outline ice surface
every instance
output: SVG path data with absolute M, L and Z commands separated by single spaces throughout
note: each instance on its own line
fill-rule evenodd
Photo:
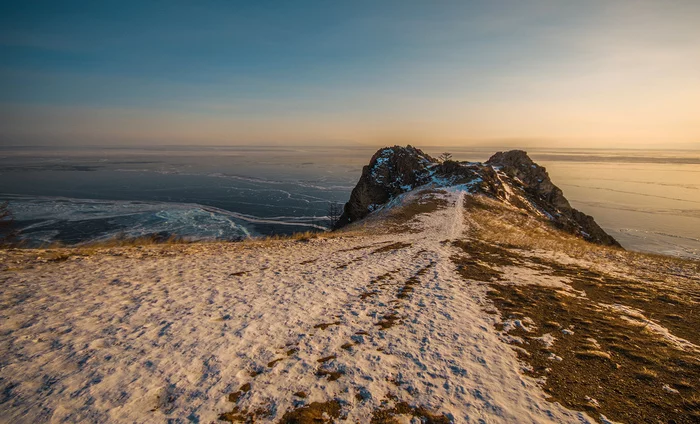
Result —
M 324 216 L 290 216 L 260 217 L 229 211 L 213 207 L 187 203 L 100 200 L 47 197 L 13 196 L 12 201 L 12 210 L 17 220 L 22 238 L 34 245 L 61 241 L 69 244 L 96 241 L 112 238 L 118 235 L 130 237 L 136 237 L 155 234 L 168 236 L 173 235 L 192 240 L 236 240 L 261 235 L 258 226 L 278 228 L 280 232 L 290 231 L 323 230 Z

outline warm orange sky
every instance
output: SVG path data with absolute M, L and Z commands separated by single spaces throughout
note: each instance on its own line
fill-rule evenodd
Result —
M 171 13 L 142 9 L 138 4 L 115 11 L 106 6 L 55 11 L 18 6 L 0 20 L 0 144 L 309 144 L 332 143 L 446 145 L 450 144 L 579 147 L 639 147 L 700 148 L 700 1 L 637 1 L 358 2 L 282 3 L 276 8 L 230 5 L 225 9 L 173 2 Z

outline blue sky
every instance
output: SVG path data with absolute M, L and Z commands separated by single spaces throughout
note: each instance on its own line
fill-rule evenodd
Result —
M 195 1 L 3 2 L 0 13 L 0 144 L 106 144 L 161 143 L 170 144 L 345 143 L 381 144 L 394 141 L 433 144 L 479 144 L 503 141 L 571 145 L 619 143 L 697 143 L 700 139 L 700 123 L 690 109 L 700 110 L 700 2 L 696 1 L 372 1 Z

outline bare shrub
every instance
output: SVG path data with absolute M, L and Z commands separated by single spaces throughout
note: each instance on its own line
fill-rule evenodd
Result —
M 337 225 L 343 212 L 343 206 L 339 203 L 335 202 L 331 202 L 328 207 L 328 211 L 327 211 L 329 222 L 329 228 L 334 229 Z
M 556 229 L 545 218 L 537 218 L 483 196 L 469 196 L 465 204 L 465 217 L 473 237 L 503 246 L 531 251 L 535 250 L 554 253 L 562 253 L 571 257 L 588 261 L 589 267 L 599 263 L 604 267 L 612 261 L 620 266 L 620 272 L 645 278 L 654 277 L 665 281 L 671 275 L 691 279 L 700 273 L 700 261 L 650 253 L 630 251 L 608 246 L 594 245 L 584 239 Z
M 9 207 L 9 202 L 5 201 L 5 202 L 0 203 L 0 245 L 9 245 L 15 242 L 19 234 L 18 228 L 16 228 L 14 215 Z
M 448 152 L 443 152 L 438 156 L 438 160 L 442 163 L 447 162 L 452 160 L 452 154 Z

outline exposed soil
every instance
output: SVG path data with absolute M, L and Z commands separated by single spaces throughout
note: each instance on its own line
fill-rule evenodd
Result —
M 393 232 L 412 233 L 417 231 L 408 224 L 419 215 L 431 213 L 448 206 L 448 202 L 444 199 L 435 195 L 437 191 L 434 192 L 424 191 L 419 201 L 413 202 L 400 208 L 391 209 L 387 220 L 390 225 Z
M 462 240 L 453 242 L 452 245 L 462 250 L 465 255 L 454 255 L 450 258 L 457 267 L 457 272 L 465 279 L 487 282 L 501 280 L 503 274 L 499 268 L 503 266 L 520 265 L 524 265 L 524 258 L 516 253 L 503 247 L 475 240 Z
M 596 302 L 621 304 L 641 310 L 647 318 L 659 323 L 670 330 L 674 335 L 688 340 L 696 345 L 700 345 L 700 296 L 700 290 L 690 288 L 678 289 L 662 283 L 648 283 L 616 278 L 600 274 L 588 272 L 571 278 L 571 285 L 575 288 L 586 292 L 587 297 Z
M 378 292 L 376 291 L 366 291 L 368 292 L 364 292 L 359 296 L 360 300 L 365 300 L 370 297 L 373 297 L 378 295 Z
M 379 248 L 371 252 L 372 254 L 389 252 L 392 251 L 401 249 L 406 248 L 411 246 L 411 243 L 396 242 Z
M 503 273 L 500 271 L 474 259 L 469 256 L 454 255 L 450 258 L 456 266 L 456 270 L 464 279 L 488 282 L 496 280 L 500 280 Z
M 325 402 L 314 402 L 300 408 L 289 411 L 283 416 L 279 422 L 279 424 L 310 424 L 329 423 L 340 417 L 341 406 L 339 402 L 335 400 Z
M 340 324 L 342 323 L 339 321 L 334 321 L 336 322 L 324 323 L 314 325 L 314 327 L 312 328 L 324 330 L 331 326 L 341 325 Z
M 253 411 L 249 411 L 246 409 L 242 409 L 235 405 L 232 411 L 224 413 L 219 416 L 219 420 L 234 423 L 242 422 L 247 423 L 252 423 L 256 421 L 256 419 L 270 416 L 271 412 L 268 408 L 259 408 Z M 229 394 L 228 399 L 231 403 L 238 403 L 240 399 L 243 395 L 251 390 L 251 383 L 246 383 L 236 392 Z
M 410 298 L 415 289 L 413 289 L 421 283 L 418 277 L 426 274 L 436 263 L 432 262 L 417 271 L 415 275 L 407 279 L 404 283 L 398 290 L 396 294 L 396 299 L 392 301 L 393 305 L 387 314 L 386 312 L 375 325 L 384 330 L 391 328 L 400 322 L 400 314 L 399 316 L 400 303 Z
M 487 295 L 500 312 L 507 326 L 498 323 L 497 330 L 506 330 L 520 358 L 533 368 L 528 372 L 535 378 L 544 378 L 543 389 L 555 400 L 572 409 L 588 411 L 593 418 L 604 415 L 611 419 L 626 422 L 670 422 L 681 423 L 700 422 L 700 357 L 690 349 L 684 349 L 651 330 L 638 313 L 668 329 L 672 334 L 700 345 L 700 312 L 700 293 L 697 285 L 656 282 L 642 282 L 608 275 L 575 265 L 565 265 L 540 257 L 525 257 L 504 246 L 475 241 L 459 241 L 452 243 L 466 254 L 451 257 L 462 278 L 491 283 Z M 526 266 L 547 275 L 560 277 L 572 290 L 534 285 L 516 286 L 503 283 L 501 266 Z M 613 305 L 635 308 L 631 312 Z
M 317 377 L 327 377 L 328 382 L 329 381 L 335 381 L 337 380 L 344 375 L 344 372 L 342 371 L 328 370 L 323 368 L 319 368 L 316 372 Z
M 399 421 L 396 417 L 401 415 L 406 416 L 411 416 L 419 422 L 425 424 L 449 424 L 452 422 L 448 417 L 443 414 L 435 414 L 420 406 L 416 407 L 412 406 L 405 402 L 397 402 L 393 408 L 379 409 L 374 411 L 371 420 L 371 424 L 398 424 L 404 421 Z
M 263 373 L 265 371 L 261 368 L 257 368 L 249 372 L 249 376 L 251 377 L 255 377 Z
M 556 288 L 535 285 L 517 286 L 494 283 L 487 295 L 506 320 L 521 320 L 525 326 L 515 326 L 507 334 L 523 338 L 524 344 L 517 344 L 519 357 L 533 368 L 529 373 L 536 378 L 545 377 L 544 390 L 555 400 L 572 409 L 588 411 L 596 418 L 601 413 L 613 420 L 630 423 L 657 422 L 693 423 L 700 422 L 700 358 L 695 354 L 680 349 L 670 342 L 640 325 L 623 318 L 623 314 L 601 306 L 587 297 L 571 295 Z M 613 290 L 607 292 L 604 284 L 597 288 L 596 300 L 605 300 L 617 292 Z M 536 339 L 548 334 L 555 338 L 550 346 L 542 339 Z M 691 311 L 679 309 L 675 312 L 684 314 L 684 319 Z M 496 329 L 503 330 L 503 325 L 499 324 Z
M 452 242 L 452 245 L 462 250 L 473 259 L 487 263 L 490 265 L 500 266 L 522 265 L 524 257 L 504 247 L 476 240 L 461 240 Z
M 681 279 L 671 284 L 659 281 L 637 281 L 627 278 L 620 278 L 571 264 L 565 265 L 537 257 L 527 259 L 537 265 L 539 270 L 550 275 L 570 278 L 568 282 L 573 288 L 585 292 L 587 297 L 596 302 L 608 304 L 618 304 L 638 309 L 648 318 L 667 328 L 675 335 L 700 346 L 700 332 L 696 329 L 700 328 L 700 284 L 691 284 Z
M 390 328 L 397 324 L 400 320 L 398 313 L 395 311 L 390 312 L 390 313 L 383 315 L 379 321 L 375 325 L 380 327 L 383 331 Z
M 251 387 L 251 383 L 246 383 L 237 391 L 233 393 L 229 394 L 228 399 L 231 402 L 238 402 L 238 401 L 242 395 L 250 391 Z
M 363 245 L 345 249 L 341 249 L 337 251 L 339 252 L 343 252 L 356 251 L 370 248 L 382 245 L 382 244 L 386 244 L 389 242 L 383 241 L 385 242 L 374 243 L 367 245 Z
M 279 362 L 283 360 L 285 358 L 279 358 L 269 362 L 267 365 L 268 368 L 272 368 L 273 367 Z

